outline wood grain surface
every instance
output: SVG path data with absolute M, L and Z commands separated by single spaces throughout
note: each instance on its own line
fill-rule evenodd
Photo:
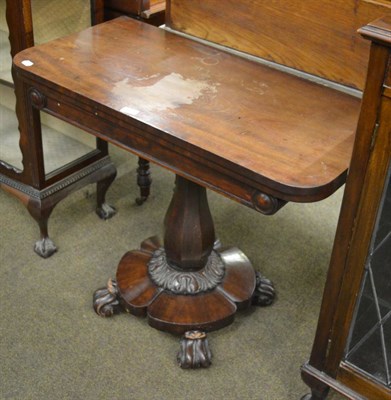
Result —
M 295 0 L 291 1 L 273 0 L 247 0 L 243 1 L 231 0 L 205 0 L 201 1 L 187 0 L 168 0 L 167 24 L 172 28 L 192 35 L 236 49 L 340 83 L 361 89 L 364 87 L 369 50 L 369 44 L 358 35 L 356 30 L 371 21 L 391 12 L 391 4 L 389 0 Z
M 15 57 L 14 62 L 20 74 L 34 77 L 35 82 L 51 87 L 93 110 L 98 110 L 109 115 L 115 114 L 115 120 L 135 124 L 143 130 L 143 136 L 152 131 L 153 137 L 143 149 L 147 158 L 162 151 L 161 141 L 166 141 L 171 150 L 186 156 L 190 163 L 196 157 L 200 157 L 199 171 L 214 162 L 214 168 L 235 171 L 245 177 L 278 190 L 282 198 L 288 193 L 298 201 L 315 200 L 325 197 L 342 184 L 349 163 L 360 104 L 358 99 L 339 92 L 226 53 L 124 17 L 97 26 L 77 34 L 24 51 Z M 131 131 L 117 138 L 114 127 L 104 135 L 108 140 L 123 143 L 132 137 Z M 187 169 L 186 164 L 177 168 L 191 176 L 195 164 Z M 56 99 L 48 98 L 47 107 L 57 109 Z M 81 114 L 80 125 L 87 118 L 94 118 L 94 114 Z M 34 65 L 23 65 L 27 59 Z M 176 161 L 164 160 L 169 164 Z

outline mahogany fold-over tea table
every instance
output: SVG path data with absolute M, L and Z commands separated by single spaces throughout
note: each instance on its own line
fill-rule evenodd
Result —
M 300 202 L 318 201 L 330 195 L 344 182 L 350 158 L 359 109 L 359 100 L 354 97 L 193 41 L 154 27 L 123 17 L 64 38 L 23 51 L 14 58 L 15 75 L 19 81 L 18 89 L 28 94 L 32 114 L 42 110 L 176 173 L 176 188 L 164 221 L 165 230 L 163 244 L 155 237 L 143 241 L 141 249 L 127 252 L 119 263 L 115 280 L 110 280 L 107 287 L 96 291 L 94 297 L 94 308 L 101 316 L 109 316 L 121 309 L 136 315 L 147 315 L 150 326 L 183 336 L 177 360 L 184 369 L 209 366 L 211 355 L 205 333 L 232 324 L 236 311 L 252 305 L 269 305 L 275 297 L 272 283 L 254 270 L 246 256 L 238 248 L 223 248 L 216 238 L 206 195 L 207 187 L 267 215 L 273 214 L 289 201 Z

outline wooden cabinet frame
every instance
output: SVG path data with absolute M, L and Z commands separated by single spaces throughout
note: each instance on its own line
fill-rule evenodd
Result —
M 358 297 L 362 284 L 367 257 L 378 212 L 390 166 L 391 150 L 391 96 L 390 77 L 391 33 L 391 17 L 389 16 L 367 26 L 360 30 L 361 34 L 372 41 L 370 63 L 362 109 L 354 149 L 343 201 L 319 319 L 317 331 L 310 359 L 302 368 L 303 379 L 311 388 L 312 394 L 302 398 L 314 400 L 324 399 L 330 387 L 352 399 L 391 399 L 391 390 L 345 361 L 345 353 Z

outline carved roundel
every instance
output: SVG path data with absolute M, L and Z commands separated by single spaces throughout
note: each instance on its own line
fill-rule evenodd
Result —
M 282 206 L 286 204 L 286 202 L 275 197 L 259 191 L 253 192 L 252 199 L 253 205 L 256 210 L 266 215 L 270 215 L 276 213 Z
M 180 271 L 169 264 L 164 248 L 158 248 L 153 254 L 148 264 L 148 270 L 150 278 L 157 286 L 177 294 L 195 294 L 208 291 L 214 289 L 218 284 L 222 282 L 225 274 L 225 266 L 220 256 L 216 251 L 212 251 L 204 268 L 199 271 Z
M 36 89 L 35 88 L 31 88 L 29 91 L 29 95 L 32 105 L 37 108 L 40 109 L 44 108 L 46 105 L 46 97 Z

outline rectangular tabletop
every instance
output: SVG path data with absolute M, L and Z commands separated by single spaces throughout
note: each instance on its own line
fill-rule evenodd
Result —
M 204 170 L 218 170 L 226 176 L 233 174 L 251 182 L 251 186 L 269 189 L 284 200 L 313 201 L 326 197 L 342 184 L 349 164 L 360 105 L 360 101 L 351 96 L 204 45 L 137 21 L 122 17 L 70 36 L 23 51 L 14 58 L 14 64 L 21 78 L 71 98 L 75 105 L 111 115 L 111 124 L 118 120 L 119 126 L 132 125 L 139 136 L 145 130 L 149 143 L 141 149 L 146 157 L 158 161 L 160 140 L 179 154 L 185 154 L 190 164 L 176 165 L 174 170 L 190 175 L 194 169 L 193 157 Z M 100 132 L 100 136 L 137 152 L 137 146 L 126 146 L 127 141 L 134 133 L 130 128 L 119 134 L 114 128 L 110 131 Z M 170 169 L 169 156 L 163 162 Z M 81 119 L 77 124 L 84 126 Z

